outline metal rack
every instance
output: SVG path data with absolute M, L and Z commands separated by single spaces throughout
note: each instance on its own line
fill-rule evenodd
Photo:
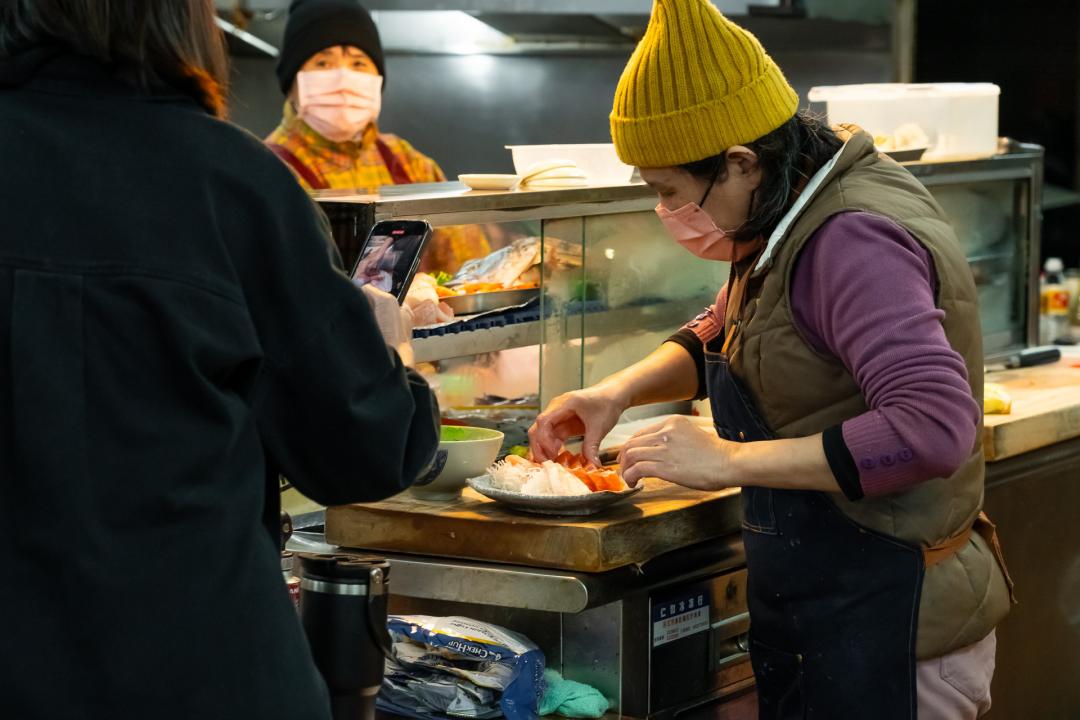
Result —
M 542 319 L 482 329 L 414 339 L 413 345 L 417 362 L 430 362 L 535 345 L 542 341 Z M 612 310 L 594 310 L 603 320 L 603 327 L 596 332 L 596 336 L 617 335 L 639 331 L 675 328 L 699 311 L 702 303 L 694 301 L 677 301 L 634 307 L 620 308 Z

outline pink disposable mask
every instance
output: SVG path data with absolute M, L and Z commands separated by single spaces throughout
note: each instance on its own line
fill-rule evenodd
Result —
M 727 231 L 718 227 L 713 219 L 697 203 L 689 203 L 674 211 L 670 211 L 660 204 L 655 209 L 658 216 L 671 236 L 681 245 L 695 255 L 704 259 L 729 262 L 743 260 L 754 248 L 754 243 L 737 243 L 732 236 L 733 231 Z
M 319 134 L 333 142 L 351 141 L 364 131 L 368 125 L 376 120 L 381 109 L 381 92 L 383 80 L 382 76 L 345 69 L 301 71 L 297 76 L 297 100 L 299 117 Z

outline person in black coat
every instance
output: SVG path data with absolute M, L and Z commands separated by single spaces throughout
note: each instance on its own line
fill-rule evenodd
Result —
M 368 299 L 328 262 L 326 224 L 289 172 L 256 138 L 222 120 L 224 55 L 210 0 L 0 0 L 0 510 L 4 519 L 4 570 L 0 574 L 0 718 L 60 720 L 90 718 L 328 718 L 326 693 L 282 581 L 276 532 L 279 472 L 322 505 L 377 500 L 403 490 L 430 464 L 438 444 L 438 407 L 427 385 L 383 341 Z

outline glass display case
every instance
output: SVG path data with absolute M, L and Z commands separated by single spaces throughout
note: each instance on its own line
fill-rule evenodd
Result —
M 728 264 L 699 260 L 671 241 L 655 214 L 656 196 L 646 185 L 505 193 L 483 193 L 449 190 L 375 197 L 320 193 L 317 197 L 328 215 L 348 266 L 370 226 L 380 220 L 408 218 L 426 219 L 436 230 L 428 250 L 444 258 L 438 267 L 427 265 L 426 270 L 454 273 L 462 263 L 451 248 L 469 245 L 461 238 L 482 236 L 491 252 L 529 241 L 537 243 L 541 262 L 536 298 L 505 310 L 464 317 L 415 330 L 414 349 L 450 415 L 490 409 L 502 402 L 532 413 L 560 393 L 588 385 L 642 357 L 710 303 L 728 276 Z
M 540 263 L 529 279 L 540 287 L 526 301 L 504 310 L 460 317 L 415 330 L 414 349 L 448 413 L 476 422 L 471 413 L 520 414 L 520 422 L 507 441 L 522 440 L 528 417 L 558 394 L 593 383 L 645 356 L 712 301 L 729 274 L 727 264 L 700 260 L 670 240 L 653 211 L 657 196 L 645 185 L 501 193 L 467 192 L 457 184 L 395 187 L 383 196 L 357 196 L 337 191 L 317 193 L 348 266 L 373 223 L 384 219 L 426 219 L 436 230 L 420 267 L 430 272 L 454 273 L 473 256 L 534 246 Z M 948 214 L 972 266 L 979 294 L 987 359 L 991 360 L 1036 342 L 1042 148 L 1004 140 L 999 155 L 984 160 L 907 164 L 908 169 L 927 186 Z
M 989 362 L 1038 342 L 1038 297 L 1044 148 L 1003 138 L 999 142 L 999 153 L 991 158 L 966 161 L 927 163 L 917 162 L 904 164 L 931 192 L 948 215 L 971 265 L 978 291 L 985 354 Z

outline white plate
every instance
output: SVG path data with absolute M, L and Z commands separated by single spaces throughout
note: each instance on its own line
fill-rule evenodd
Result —
M 534 514 L 568 516 L 586 516 L 595 514 L 643 490 L 644 484 L 620 492 L 606 491 L 595 492 L 585 495 L 563 496 L 547 496 L 527 495 L 502 489 L 494 486 L 489 474 L 467 480 L 469 487 L 486 497 L 512 509 Z
M 459 180 L 473 190 L 512 190 L 518 183 L 520 179 L 519 175 L 499 174 L 465 174 L 457 176 Z

